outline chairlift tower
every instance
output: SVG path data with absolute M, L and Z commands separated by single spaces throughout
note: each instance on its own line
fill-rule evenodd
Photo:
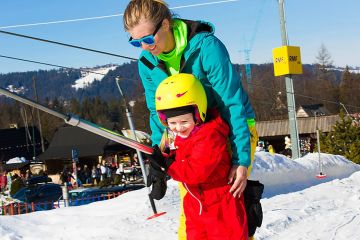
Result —
M 292 159 L 300 158 L 300 154 L 299 137 L 296 117 L 296 109 L 294 93 L 293 81 L 291 75 L 291 74 L 285 76 L 285 80 L 287 96 L 288 114 L 289 121 L 290 135 L 292 143 Z M 285 14 L 284 9 L 284 1 L 286 0 L 278 0 L 280 20 L 281 29 L 282 43 L 283 46 L 288 46 L 288 38 L 286 30 Z

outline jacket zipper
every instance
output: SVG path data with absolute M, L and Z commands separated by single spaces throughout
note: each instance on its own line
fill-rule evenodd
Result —
M 199 212 L 199 217 L 202 213 L 202 204 L 200 200 L 189 190 L 186 184 L 187 183 L 183 183 L 183 184 L 186 189 L 190 194 L 190 195 L 196 199 L 199 203 L 200 206 L 198 207 L 200 207 Z

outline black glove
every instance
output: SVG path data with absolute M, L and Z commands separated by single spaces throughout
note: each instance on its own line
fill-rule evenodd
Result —
M 261 226 L 263 218 L 262 207 L 260 201 L 262 194 L 264 190 L 264 185 L 258 181 L 255 181 L 247 180 L 247 185 L 244 191 L 244 198 L 248 224 L 248 236 L 251 237 L 255 234 L 256 228 Z
M 149 156 L 150 164 L 154 169 L 161 171 L 167 171 L 168 167 L 173 163 L 174 159 L 170 157 L 165 157 L 157 145 L 154 145 L 153 149 L 153 153 Z M 165 155 L 167 155 L 166 153 Z
M 150 164 L 149 174 L 147 178 L 147 187 L 153 186 L 150 195 L 153 199 L 159 200 L 163 198 L 166 192 L 167 188 L 167 176 L 166 171 L 168 167 L 174 161 L 164 157 L 161 151 L 157 145 L 156 144 L 153 148 L 153 153 L 149 156 Z
M 151 164 L 150 166 L 149 173 L 147 177 L 147 187 L 153 186 L 152 187 L 150 194 L 150 196 L 154 199 L 159 200 L 163 198 L 165 194 L 167 189 L 166 172 L 164 171 L 155 169 Z

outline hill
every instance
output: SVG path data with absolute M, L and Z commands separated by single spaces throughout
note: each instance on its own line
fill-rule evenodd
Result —
M 119 99 L 119 93 L 114 81 L 117 76 L 122 77 L 121 86 L 128 100 L 135 100 L 142 97 L 144 92 L 137 69 L 137 62 L 133 61 L 119 66 L 113 65 L 98 66 L 93 68 L 85 68 L 73 70 L 64 69 L 42 70 L 37 71 L 0 74 L 0 87 L 6 88 L 30 98 L 34 98 L 33 81 L 35 77 L 40 102 L 50 102 L 56 98 L 63 103 L 72 99 L 77 99 L 80 103 L 86 98 L 100 97 L 102 100 Z M 360 74 L 348 68 L 343 69 L 326 67 L 315 64 L 303 64 L 303 75 L 293 75 L 296 105 L 313 104 L 323 103 L 331 114 L 337 114 L 342 107 L 339 102 L 348 105 L 356 106 L 355 102 L 360 102 Z M 248 92 L 258 120 L 282 119 L 287 117 L 285 81 L 283 77 L 273 77 L 273 64 L 251 64 L 252 80 L 250 87 L 248 84 L 244 65 L 233 65 L 241 77 L 243 86 Z M 360 112 L 360 107 L 349 107 L 348 112 Z

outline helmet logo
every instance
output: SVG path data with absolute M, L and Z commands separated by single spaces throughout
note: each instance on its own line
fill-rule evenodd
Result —
M 161 99 L 161 97 L 156 97 L 158 98 L 156 99 L 160 101 Z
M 176 97 L 179 97 L 177 98 L 181 97 L 187 93 L 187 91 L 183 93 L 180 93 L 176 94 Z

